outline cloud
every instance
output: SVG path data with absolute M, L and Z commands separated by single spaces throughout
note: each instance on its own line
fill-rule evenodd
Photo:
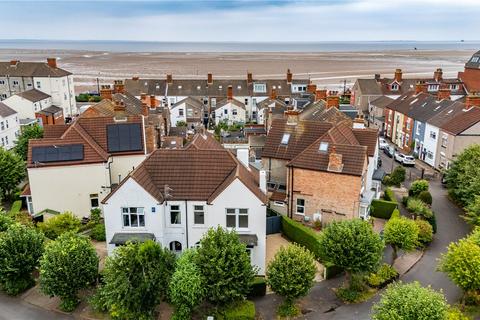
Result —
M 86 1 L 71 1 L 0 2 L 0 10 L 10 13 L 4 16 L 1 24 L 15 27 L 1 28 L 0 38 L 105 40 L 184 41 L 358 41 L 371 40 L 478 40 L 478 18 L 480 0 L 404 0 L 400 1 L 378 0 L 310 1 L 256 1 L 252 0 L 238 1 L 114 1 L 98 0 Z

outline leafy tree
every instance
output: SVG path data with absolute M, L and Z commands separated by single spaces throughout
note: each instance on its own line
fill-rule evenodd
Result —
M 284 316 L 294 316 L 298 313 L 294 303 L 295 300 L 307 294 L 313 285 L 316 269 L 314 257 L 310 251 L 296 244 L 293 244 L 286 247 L 282 247 L 275 255 L 274 259 L 268 264 L 266 275 L 268 284 L 275 293 L 286 298 L 280 309 L 286 310 L 288 314 L 280 314 Z
M 383 254 L 384 244 L 379 235 L 375 233 L 369 223 L 360 219 L 354 219 L 337 222 L 332 222 L 321 234 L 319 238 L 320 255 L 323 262 L 328 262 L 345 270 L 348 278 L 351 273 L 366 272 L 371 272 L 376 270 Z
M 64 213 L 54 216 L 50 218 L 44 222 L 38 224 L 39 229 L 43 231 L 46 236 L 50 239 L 54 240 L 62 234 L 68 232 L 72 232 L 77 233 L 80 229 L 81 223 L 80 219 L 76 217 L 73 213 L 69 212 L 64 212 Z
M 7 230 L 9 226 L 11 226 L 14 222 L 14 221 L 11 216 L 7 214 L 4 210 L 0 209 L 0 232 L 3 232 Z
M 380 301 L 373 306 L 373 313 L 372 318 L 375 320 L 401 320 L 446 320 L 448 306 L 443 294 L 434 290 L 429 287 L 423 287 L 417 282 L 406 284 L 400 282 L 389 285 L 382 295 Z
M 397 218 L 391 219 L 385 224 L 384 231 L 384 239 L 386 244 L 390 244 L 393 250 L 392 259 L 392 266 L 397 256 L 398 250 L 410 251 L 415 249 L 418 244 L 419 228 L 415 221 L 404 217 Z
M 390 175 L 386 176 L 384 180 L 384 184 L 388 185 L 401 186 L 399 185 L 405 181 L 406 174 L 406 169 L 402 166 L 397 166 Z
M 106 239 L 106 233 L 105 226 L 102 222 L 101 224 L 96 224 L 92 229 L 91 234 L 91 238 L 97 241 L 105 241 Z
M 24 178 L 26 173 L 24 161 L 18 155 L 13 152 L 0 148 L 0 198 L 4 199 L 9 197 L 16 190 L 17 186 Z
M 429 182 L 426 180 L 421 179 L 413 181 L 409 190 L 409 196 L 417 197 L 422 191 L 428 191 L 429 187 Z
M 175 256 L 168 250 L 163 248 L 156 242 L 150 240 L 142 243 L 129 243 L 116 249 L 113 255 L 107 258 L 103 272 L 103 277 L 104 284 L 99 288 L 93 301 L 94 307 L 104 311 L 108 311 L 111 317 L 115 319 L 137 319 L 141 320 L 152 319 L 156 307 L 167 292 L 168 285 L 175 265 Z
M 469 223 L 475 226 L 480 226 L 480 195 L 476 195 L 471 203 L 467 205 L 466 209 L 466 213 L 464 217 L 465 220 Z
M 420 219 L 415 219 L 417 220 L 414 220 L 417 225 L 419 230 L 418 237 L 418 241 L 423 244 L 429 244 L 432 240 L 433 242 L 433 228 L 430 223 L 424 220 Z
M 187 127 L 187 123 L 184 121 L 180 121 L 182 120 L 178 121 L 177 120 L 176 127 Z
M 192 311 L 204 298 L 206 293 L 205 286 L 205 280 L 201 274 L 199 269 L 193 261 L 194 256 L 197 252 L 189 250 L 184 252 L 181 257 L 177 260 L 176 269 L 171 278 L 169 286 L 169 292 L 170 300 L 175 307 L 175 311 L 173 319 L 181 320 L 184 319 L 190 319 L 190 315 Z
M 195 262 L 200 269 L 202 274 L 206 281 L 207 300 L 212 303 L 218 305 L 226 304 L 244 298 L 247 294 L 253 281 L 257 270 L 251 266 L 250 258 L 246 250 L 245 244 L 241 243 L 238 236 L 235 231 L 227 231 L 220 227 L 216 229 L 211 228 L 200 241 L 200 246 L 195 257 Z
M 20 224 L 11 224 L 5 232 L 0 233 L 0 283 L 4 291 L 11 295 L 16 295 L 35 284 L 32 274 L 33 270 L 38 266 L 40 257 L 42 256 L 44 238 L 43 234 L 32 228 L 26 227 Z
M 480 289 L 480 246 L 475 241 L 478 237 L 478 233 L 472 238 L 460 239 L 457 243 L 451 243 L 448 247 L 447 253 L 442 256 L 439 266 L 439 270 L 445 272 L 451 280 L 466 292 Z
M 94 282 L 98 273 L 98 259 L 95 249 L 88 238 L 69 232 L 61 235 L 54 241 L 48 243 L 40 263 L 40 288 L 47 295 L 60 297 L 61 301 L 60 308 L 65 311 L 69 312 L 74 310 L 78 302 L 77 294 L 78 290 L 85 288 Z
M 422 201 L 426 204 L 430 205 L 431 207 L 433 200 L 432 196 L 430 192 L 426 190 L 423 190 L 425 191 L 421 191 L 418 195 L 417 198 Z
M 32 126 L 27 126 L 22 129 L 22 132 L 18 138 L 14 151 L 25 161 L 27 160 L 28 147 L 28 143 L 30 139 L 39 139 L 43 137 L 43 128 L 36 124 Z
M 462 206 L 466 206 L 474 201 L 474 197 L 480 194 L 480 166 L 477 164 L 480 163 L 480 145 L 474 144 L 467 148 L 461 153 L 456 158 L 449 169 L 446 173 L 447 186 L 451 197 L 461 204 Z

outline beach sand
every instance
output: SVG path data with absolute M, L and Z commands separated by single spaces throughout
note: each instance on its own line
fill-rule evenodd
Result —
M 217 78 L 246 78 L 247 70 L 253 73 L 255 79 L 284 77 L 289 67 L 296 78 L 308 78 L 321 87 L 338 90 L 343 86 L 343 81 L 347 80 L 347 86 L 353 86 L 356 78 L 371 78 L 376 72 L 392 78 L 395 68 L 402 68 L 405 77 L 424 77 L 432 75 L 436 68 L 443 68 L 444 77 L 455 77 L 473 53 L 469 50 L 447 51 L 404 51 L 362 52 L 280 53 L 166 53 L 162 52 L 140 53 L 101 52 L 73 50 L 46 50 L 0 49 L 0 60 L 5 61 L 16 59 L 23 61 L 45 61 L 47 57 L 57 57 L 59 66 L 74 73 L 77 93 L 96 89 L 96 77 L 100 83 L 112 83 L 114 79 L 123 79 L 138 75 L 142 78 L 164 78 L 166 73 L 172 73 L 174 78 L 205 78 L 209 71 Z

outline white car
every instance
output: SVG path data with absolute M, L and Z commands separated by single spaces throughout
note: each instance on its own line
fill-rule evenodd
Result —
M 389 146 L 389 145 L 385 139 L 383 138 L 379 138 L 379 149 L 382 150 Z
M 403 154 L 399 152 L 396 152 L 394 156 L 394 159 L 398 162 L 406 166 L 409 165 L 414 166 L 415 164 L 415 158 L 412 156 Z

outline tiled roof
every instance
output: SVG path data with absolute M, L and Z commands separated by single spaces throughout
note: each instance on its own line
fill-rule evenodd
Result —
M 39 62 L 23 62 L 19 61 L 14 67 L 8 62 L 0 62 L 0 76 L 21 77 L 62 77 L 67 76 L 72 74 L 64 69 L 58 68 L 54 68 L 50 67 L 47 63 Z
M 31 90 L 24 91 L 16 94 L 17 95 L 32 102 L 37 102 L 51 97 L 51 96 L 39 90 L 35 89 L 31 89 Z
M 53 138 L 60 138 L 68 128 L 71 125 L 65 124 L 58 124 L 54 125 L 44 125 L 43 130 L 44 128 L 43 137 L 44 138 L 48 139 Z
M 370 157 L 374 156 L 376 148 L 377 148 L 378 136 L 378 130 L 374 129 L 366 128 L 362 129 L 352 129 L 353 133 L 358 141 L 360 145 L 368 147 L 367 148 L 367 152 Z
M 310 104 L 306 106 L 300 114 L 299 117 L 302 120 L 320 121 L 324 121 L 333 123 L 337 123 L 346 120 L 351 121 L 351 119 L 337 108 L 333 107 L 327 109 L 325 101 L 321 100 Z
M 371 101 L 370 100 L 370 104 L 378 108 L 383 108 L 395 100 L 391 98 L 386 96 L 381 96 Z
M 190 143 L 185 147 L 188 148 L 204 149 L 208 150 L 208 149 L 212 150 L 216 149 L 217 150 L 221 150 L 225 149 L 222 146 L 215 138 L 212 134 L 208 132 L 203 132 L 205 133 L 200 133 L 195 135 L 192 139 Z
M 262 157 L 290 160 L 296 156 L 320 137 L 326 133 L 333 125 L 330 123 L 313 121 L 301 120 L 295 125 L 287 124 L 287 119 L 273 119 L 271 127 L 262 153 Z M 281 145 L 282 138 L 285 133 L 291 134 L 287 145 Z
M 82 164 L 104 162 L 108 160 L 109 155 L 107 141 L 107 126 L 116 123 L 114 117 L 99 117 L 93 118 L 83 117 L 79 117 L 75 122 L 67 127 L 61 126 L 58 128 L 51 128 L 47 129 L 47 136 L 42 139 L 31 139 L 29 142 L 27 164 L 28 167 L 68 165 Z M 70 145 L 73 144 L 79 144 L 83 145 L 84 154 L 83 155 L 83 160 L 51 162 L 39 164 L 32 161 L 32 148 L 40 146 L 55 146 Z M 137 116 L 131 116 L 121 123 L 135 123 L 142 124 L 141 117 Z M 143 134 L 142 136 L 142 150 L 130 152 L 116 152 L 115 155 L 134 154 L 143 154 Z M 57 136 L 65 127 L 66 129 L 60 137 Z
M 382 95 L 382 91 L 380 87 L 375 79 L 359 79 L 358 78 L 357 83 L 362 94 L 369 95 Z
M 16 114 L 17 112 L 5 104 L 1 102 L 0 103 L 0 117 L 6 118 L 7 117 Z
M 468 109 L 463 109 L 461 113 L 459 113 L 441 127 L 444 130 L 454 135 L 458 135 L 472 126 L 480 122 L 480 107 L 472 107 Z
M 359 87 L 362 94 L 367 95 L 401 95 L 406 93 L 409 91 L 414 91 L 416 83 L 422 80 L 425 84 L 462 84 L 462 81 L 456 78 L 449 79 L 445 78 L 438 82 L 431 78 L 403 78 L 401 82 L 397 82 L 399 85 L 398 90 L 391 90 L 390 85 L 396 81 L 391 78 L 382 78 L 377 80 L 375 79 L 358 79 L 357 82 Z M 451 93 L 459 95 L 465 94 L 463 88 L 464 87 L 460 85 L 457 91 Z
M 442 127 L 445 123 L 449 122 L 453 117 L 460 113 L 461 113 L 465 106 L 463 103 L 457 102 L 453 102 L 449 100 L 443 100 L 444 106 L 442 106 L 441 110 L 434 116 L 427 120 L 427 123 L 434 126 L 438 127 Z
M 165 186 L 169 188 L 169 195 L 168 200 L 194 200 L 211 202 L 237 178 L 248 187 L 261 201 L 265 202 L 266 198 L 257 185 L 253 174 L 246 168 L 227 150 L 188 148 L 184 149 L 159 149 L 154 152 L 139 166 L 129 175 L 157 200 L 163 202 Z M 114 191 L 103 201 L 105 202 L 116 191 Z
M 246 108 L 244 103 L 239 101 L 236 99 L 225 99 L 216 103 L 215 109 L 221 108 L 229 103 L 230 103 L 240 108 L 244 109 Z

